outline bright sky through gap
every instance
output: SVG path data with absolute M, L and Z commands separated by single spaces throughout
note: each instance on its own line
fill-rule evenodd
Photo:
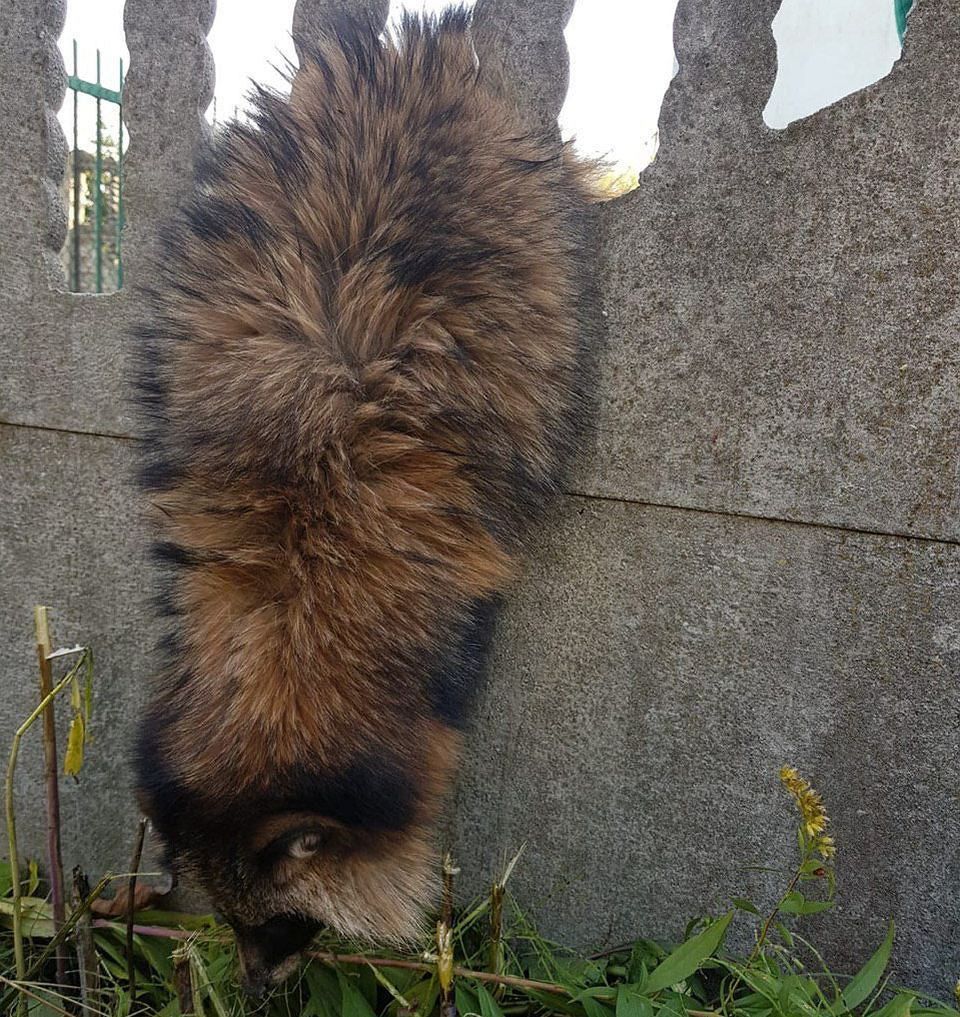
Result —
M 658 117 L 662 99 L 675 66 L 671 29 L 677 0 L 578 0 L 566 32 L 571 61 L 570 86 L 560 121 L 565 138 L 573 137 L 583 154 L 605 157 L 621 170 L 642 170 L 656 153 Z M 771 127 L 782 127 L 884 76 L 900 54 L 892 0 L 784 0 L 773 26 L 779 46 L 779 77 L 763 116 Z M 209 37 L 216 65 L 215 111 L 220 121 L 242 112 L 250 79 L 283 86 L 276 67 L 294 56 L 289 34 L 295 0 L 219 0 L 217 16 Z M 102 84 L 116 89 L 120 59 L 129 64 L 122 28 L 123 0 L 68 0 L 66 25 L 60 39 L 68 70 L 72 72 L 72 39 L 78 39 L 80 78 L 94 80 L 96 47 L 101 49 Z M 95 126 L 93 98 L 80 96 L 80 147 L 91 150 Z M 447 0 L 393 0 L 390 13 L 394 18 L 404 7 L 437 12 Z M 102 114 L 106 133 L 115 139 L 117 128 L 116 108 L 106 105 Z M 61 111 L 61 122 L 72 144 L 72 102 Z
M 578 147 L 592 155 L 604 155 L 625 168 L 641 169 L 654 154 L 659 107 L 673 68 L 672 25 L 675 0 L 580 0 L 566 32 L 571 56 L 571 83 L 561 120 L 564 137 L 576 136 Z M 217 14 L 209 39 L 216 65 L 216 118 L 227 119 L 243 109 L 250 78 L 268 84 L 281 83 L 271 64 L 281 65 L 284 56 L 294 57 L 289 35 L 294 0 L 219 0 Z M 117 88 L 120 58 L 129 65 L 122 27 L 123 0 L 68 0 L 66 23 L 60 41 L 68 72 L 72 73 L 72 39 L 78 39 L 79 77 L 92 81 L 95 76 L 95 50 L 101 49 L 101 80 L 106 87 Z M 80 95 L 79 147 L 91 149 L 95 126 L 94 99 Z M 401 3 L 393 0 L 391 17 L 404 8 L 437 11 L 448 5 L 442 0 Z M 116 111 L 104 104 L 102 115 L 106 133 L 116 138 Z M 72 104 L 68 101 L 61 112 L 61 122 L 72 145 Z

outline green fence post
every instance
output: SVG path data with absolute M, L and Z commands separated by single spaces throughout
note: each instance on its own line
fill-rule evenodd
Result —
M 907 17 L 913 5 L 913 0 L 894 0 L 896 24 L 901 45 L 903 44 L 907 25 Z
M 123 114 L 122 97 L 124 77 L 123 61 L 121 57 L 119 64 L 119 90 L 121 97 L 121 101 L 118 105 L 118 139 L 116 165 L 117 187 L 116 228 L 116 289 L 121 290 L 123 279 L 121 238 L 123 226 Z
M 94 230 L 95 244 L 95 281 L 97 293 L 102 293 L 102 250 L 101 239 L 102 217 L 102 194 L 101 190 L 102 178 L 101 110 L 101 99 L 99 94 L 96 98 L 96 138 L 95 161 L 95 226 Z M 101 83 L 100 52 L 99 47 L 96 52 L 96 83 L 98 87 Z
M 79 225 L 80 221 L 80 190 L 79 167 L 78 118 L 78 99 L 79 93 L 74 87 L 73 92 L 73 151 L 72 155 L 73 173 L 72 185 L 73 191 L 73 207 L 72 270 L 73 290 L 79 293 L 81 286 L 80 245 Z M 78 75 L 78 54 L 77 41 L 73 39 L 73 73 L 75 79 Z

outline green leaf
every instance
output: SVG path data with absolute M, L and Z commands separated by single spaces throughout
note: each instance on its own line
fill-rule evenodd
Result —
M 582 1017 L 582 1008 L 577 1004 L 573 1004 L 570 1000 L 553 993 L 548 993 L 533 989 L 527 989 L 525 994 L 539 1003 L 545 1012 L 550 1015 L 565 1014 L 575 1017 Z
M 439 979 L 435 976 L 425 977 L 420 973 L 420 980 L 410 987 L 404 994 L 411 1005 L 420 1015 L 432 1014 L 440 993 Z
M 28 878 L 26 890 L 26 895 L 33 895 L 39 886 L 39 874 L 38 863 L 34 860 L 30 860 L 28 864 Z
M 782 922 L 776 922 L 775 926 L 784 943 L 789 949 L 793 949 L 794 945 L 794 939 L 789 929 Z
M 502 1010 L 494 998 L 482 983 L 477 983 L 477 992 L 480 1009 L 481 1017 L 503 1017 Z
M 891 1000 L 878 1010 L 873 1013 L 871 1017 L 911 1017 L 911 1007 L 915 998 L 911 993 L 905 992 L 901 992 Z
M 757 907 L 750 901 L 744 898 L 734 898 L 732 902 L 737 909 L 757 915 L 760 913 Z
M 711 956 L 721 943 L 734 914 L 732 910 L 691 939 L 685 942 L 678 947 L 652 971 L 644 987 L 644 992 L 650 994 L 680 982 L 695 972 L 706 959 Z
M 22 896 L 20 901 L 23 935 L 28 938 L 50 939 L 54 936 L 55 932 L 50 904 L 45 899 L 29 896 Z M 9 899 L 0 899 L 0 924 L 6 927 L 12 927 L 13 909 L 13 902 Z
M 469 1015 L 480 1015 L 479 1002 L 476 994 L 464 984 L 462 979 L 456 982 L 454 987 L 455 1001 L 459 1017 L 469 1017 Z
M 636 986 L 622 983 L 617 989 L 616 1010 L 616 1017 L 653 1017 L 653 1004 L 639 992 Z
M 332 971 L 318 962 L 312 962 L 305 969 L 305 978 L 310 991 L 311 1003 L 315 1005 L 321 1017 L 337 1017 L 337 1011 L 342 994 L 336 977 Z
M 867 999 L 877 986 L 889 962 L 894 940 L 895 926 L 891 920 L 885 939 L 878 949 L 846 986 L 842 992 L 840 998 L 834 1006 L 833 1012 L 837 1014 L 851 1011 Z
M 833 907 L 833 902 L 829 900 L 814 901 L 806 899 L 800 892 L 794 891 L 787 895 L 780 904 L 779 909 L 783 914 L 802 915 L 809 915 L 818 913 L 828 910 Z
M 586 1017 L 611 1017 L 611 1012 L 604 999 L 603 1003 L 598 997 L 609 997 L 611 990 L 607 985 L 600 985 L 584 989 L 573 998 L 572 1002 L 580 1005 L 583 1009 Z
M 70 724 L 64 761 L 64 775 L 77 777 L 83 765 L 85 736 L 83 716 L 78 712 L 73 718 Z
M 337 974 L 341 991 L 341 1011 L 342 1017 L 376 1017 L 370 1005 L 349 976 L 338 970 Z

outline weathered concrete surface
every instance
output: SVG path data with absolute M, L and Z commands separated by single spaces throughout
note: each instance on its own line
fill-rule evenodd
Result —
M 770 25 L 777 1 L 682 0 L 678 14 L 676 46 L 680 72 L 667 94 L 661 120 L 661 150 L 636 191 L 606 207 L 602 269 L 611 344 L 601 367 L 602 404 L 595 457 L 578 490 L 584 493 L 953 539 L 960 537 L 960 249 L 960 22 L 957 3 L 920 3 L 911 18 L 904 56 L 888 78 L 779 133 L 765 128 L 760 115 L 775 76 L 775 51 Z
M 132 797 L 129 755 L 131 727 L 149 674 L 148 653 L 157 638 L 144 604 L 143 535 L 136 523 L 132 487 L 134 442 L 0 424 L 0 461 L 3 465 L 3 511 L 0 515 L 0 573 L 3 577 L 0 617 L 2 640 L 3 706 L 0 712 L 0 745 L 7 747 L 17 726 L 36 705 L 38 676 L 33 631 L 33 605 L 52 605 L 51 626 L 56 646 L 90 645 L 96 654 L 93 735 L 79 784 L 61 780 L 65 864 L 83 863 L 92 874 L 127 869 L 137 811 Z M 43 858 L 43 785 L 39 730 L 24 740 L 17 777 L 18 833 L 23 849 L 33 857 Z
M 819 783 L 832 807 L 838 837 L 841 911 L 825 920 L 827 949 L 845 967 L 864 958 L 890 917 L 898 919 L 897 975 L 947 994 L 960 966 L 960 861 L 957 850 L 960 505 L 958 501 L 958 236 L 960 11 L 957 1 L 921 4 L 912 18 L 905 58 L 887 80 L 777 135 L 762 126 L 761 111 L 773 79 L 772 0 L 682 0 L 676 24 L 680 74 L 666 97 L 660 155 L 636 192 L 602 209 L 600 273 L 610 330 L 599 368 L 599 427 L 593 450 L 553 531 L 546 527 L 499 633 L 495 663 L 470 740 L 454 823 L 462 866 L 479 883 L 525 838 L 530 844 L 516 886 L 550 932 L 576 943 L 635 933 L 679 934 L 683 918 L 746 887 L 745 863 L 783 861 L 790 849 L 790 808 L 774 781 L 778 765 L 791 760 Z M 0 321 L 0 461 L 2 465 L 0 739 L 30 704 L 35 671 L 29 613 L 39 599 L 52 603 L 57 642 L 88 641 L 98 650 L 96 736 L 81 791 L 65 784 L 65 858 L 99 869 L 126 865 L 132 809 L 125 747 L 150 662 L 136 501 L 127 481 L 132 450 L 121 333 L 138 310 L 133 290 L 102 298 L 63 294 L 57 251 L 63 237 L 63 210 L 53 200 L 64 156 L 54 112 L 64 89 L 57 44 L 62 2 L 0 3 Z M 124 111 L 130 128 L 128 278 L 136 281 L 159 220 L 182 192 L 210 93 L 212 67 L 205 39 L 214 12 L 211 0 L 128 0 L 125 21 L 132 60 Z M 477 48 L 490 76 L 502 77 L 531 123 L 549 123 L 562 102 L 567 66 L 562 34 L 571 0 L 479 0 Z M 41 790 L 34 743 L 26 747 L 17 794 L 26 802 Z M 298 0 L 296 25 L 315 25 L 346 0 Z M 39 813 L 22 812 L 24 849 L 40 852 Z
M 609 945 L 637 935 L 680 936 L 686 917 L 724 906 L 747 886 L 772 905 L 787 878 L 750 876 L 747 865 L 788 866 L 796 855 L 793 808 L 776 777 L 785 761 L 798 766 L 825 795 L 838 845 L 839 908 L 835 916 L 817 919 L 816 940 L 843 971 L 862 963 L 882 937 L 890 917 L 897 920 L 896 977 L 949 993 L 960 966 L 960 811 L 957 807 L 957 762 L 960 757 L 960 547 L 933 542 L 894 539 L 825 528 L 572 497 L 531 554 L 532 566 L 499 630 L 493 673 L 477 713 L 455 810 L 457 859 L 466 874 L 492 876 L 521 843 L 529 845 L 513 886 L 520 899 L 536 903 L 545 931 L 582 944 Z

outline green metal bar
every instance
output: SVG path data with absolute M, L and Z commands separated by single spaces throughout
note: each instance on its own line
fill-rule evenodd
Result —
M 97 293 L 102 293 L 102 253 L 101 238 L 102 216 L 102 149 L 101 126 L 101 99 L 98 95 L 96 102 L 96 139 L 95 162 L 95 226 L 94 230 L 95 242 L 95 280 Z M 97 85 L 100 85 L 100 50 L 97 48 L 96 61 Z
M 123 109 L 122 102 L 118 108 L 118 139 L 116 168 L 117 180 L 116 237 L 116 288 L 121 290 L 123 281 L 122 254 L 121 246 L 123 222 Z M 123 61 L 121 57 L 119 64 L 119 74 L 120 92 L 122 96 L 124 76 Z
M 121 92 L 107 88 L 98 83 L 93 83 L 85 81 L 75 74 L 68 76 L 68 87 L 78 92 L 82 92 L 90 95 L 96 98 L 119 105 L 121 102 Z
M 907 18 L 913 5 L 913 0 L 894 0 L 896 24 L 901 45 L 903 44 L 907 26 Z
M 79 292 L 81 285 L 80 242 L 80 186 L 79 163 L 78 120 L 78 90 L 73 90 L 73 173 L 72 177 L 73 197 L 72 277 L 74 292 Z M 77 42 L 73 39 L 73 61 L 74 77 L 76 77 L 78 68 L 78 57 Z

